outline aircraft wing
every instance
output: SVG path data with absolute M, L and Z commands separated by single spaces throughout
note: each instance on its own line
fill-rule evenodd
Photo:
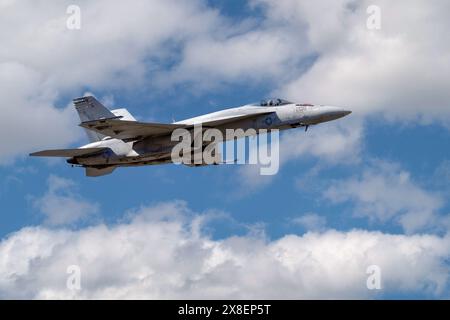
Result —
M 110 137 L 127 141 L 135 140 L 143 137 L 150 136 L 169 134 L 174 130 L 178 128 L 186 128 L 186 125 L 178 124 L 147 123 L 134 121 L 119 120 L 114 118 L 112 119 L 103 119 L 85 122 L 81 122 L 80 126 L 97 132 Z
M 99 133 L 106 136 L 127 141 L 137 140 L 147 136 L 154 136 L 167 134 L 171 134 L 175 129 L 182 128 L 189 129 L 194 126 L 191 124 L 180 124 L 148 123 L 136 121 L 121 120 L 116 117 L 112 118 L 109 118 L 83 122 L 79 125 L 82 127 Z M 261 115 L 275 113 L 273 112 L 259 112 L 261 113 L 247 114 L 218 118 L 208 121 L 202 122 L 202 126 L 212 127 L 235 121 L 250 119 Z
M 86 155 L 103 151 L 110 148 L 81 148 L 79 149 L 68 149 L 50 150 L 46 150 L 38 152 L 32 153 L 31 152 L 30 156 L 53 157 L 73 157 Z

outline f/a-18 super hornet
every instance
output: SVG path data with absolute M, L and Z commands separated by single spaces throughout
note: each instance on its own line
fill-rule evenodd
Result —
M 69 164 L 85 167 L 87 176 L 93 177 L 109 174 L 118 167 L 150 165 L 169 163 L 173 162 L 172 151 L 179 141 L 173 141 L 172 134 L 176 129 L 185 129 L 193 132 L 195 127 L 201 126 L 202 130 L 214 128 L 222 132 L 239 129 L 243 136 L 258 134 L 260 130 L 286 129 L 304 127 L 306 132 L 309 126 L 337 119 L 347 115 L 352 112 L 340 107 L 295 103 L 280 99 L 268 99 L 260 102 L 222 110 L 168 124 L 164 123 L 151 123 L 138 121 L 125 109 L 109 110 L 92 96 L 87 96 L 72 100 L 81 120 L 80 126 L 86 130 L 90 143 L 75 149 L 46 150 L 30 154 L 31 156 L 54 157 L 66 157 Z M 201 148 L 205 148 L 203 142 Z M 201 163 L 194 166 L 206 164 Z M 239 137 L 235 135 L 233 139 Z

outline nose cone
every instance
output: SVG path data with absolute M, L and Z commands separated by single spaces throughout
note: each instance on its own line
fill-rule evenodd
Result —
M 352 113 L 352 111 L 350 110 L 344 109 L 340 112 L 342 112 L 343 116 L 346 116 Z
M 314 124 L 335 120 L 346 116 L 350 114 L 352 112 L 351 111 L 345 108 L 332 106 L 316 106 L 308 115 L 309 123 Z
M 345 108 L 339 107 L 326 106 L 324 112 L 329 119 L 332 120 L 338 119 L 346 116 L 353 112 Z

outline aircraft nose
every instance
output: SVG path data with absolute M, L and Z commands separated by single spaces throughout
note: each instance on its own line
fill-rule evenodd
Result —
M 351 110 L 343 109 L 342 112 L 343 116 L 346 116 L 352 113 L 352 111 Z
M 339 107 L 328 107 L 328 114 L 335 119 L 341 118 L 346 116 L 353 112 L 345 108 Z
M 352 112 L 351 111 L 347 109 L 342 107 L 330 106 L 320 106 L 315 110 L 315 114 L 311 115 L 311 120 L 318 122 L 318 123 L 323 122 L 335 120 L 346 116 L 350 114 Z

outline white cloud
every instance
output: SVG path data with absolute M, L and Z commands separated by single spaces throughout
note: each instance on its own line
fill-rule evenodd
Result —
M 359 216 L 364 216 L 376 221 L 385 222 L 393 220 L 401 225 L 406 232 L 414 232 L 429 227 L 435 227 L 438 220 L 438 212 L 444 202 L 440 196 L 424 189 L 417 185 L 411 178 L 409 172 L 402 170 L 396 165 L 378 161 L 371 167 L 366 168 L 360 176 L 353 177 L 343 181 L 337 181 L 324 192 L 325 197 L 337 203 L 351 201 L 355 202 L 355 214 Z
M 278 175 L 261 175 L 261 165 L 253 165 L 247 164 L 241 166 L 238 170 L 236 175 L 231 177 L 232 181 L 237 187 L 234 191 L 234 195 L 238 198 L 244 197 L 269 185 L 270 185 L 277 176 Z M 237 184 L 234 182 L 237 181 Z
M 449 119 L 449 102 L 450 46 L 438 36 L 448 30 L 448 1 L 440 0 L 432 3 L 420 1 L 363 1 L 356 3 L 350 0 L 305 2 L 289 0 L 253 0 L 251 5 L 263 7 L 261 18 L 250 17 L 241 21 L 232 21 L 206 5 L 205 1 L 134 1 L 126 3 L 106 1 L 77 1 L 81 9 L 82 29 L 73 31 L 66 29 L 66 8 L 72 1 L 57 2 L 11 1 L 3 2 L 0 14 L 0 61 L 1 101 L 0 135 L 9 137 L 0 154 L 0 162 L 4 163 L 29 151 L 50 146 L 65 146 L 78 140 L 82 132 L 75 128 L 76 116 L 72 108 L 56 108 L 56 102 L 62 97 L 78 95 L 86 89 L 108 91 L 161 85 L 170 86 L 176 83 L 188 83 L 194 88 L 210 88 L 224 82 L 260 85 L 269 83 L 279 88 L 273 91 L 294 100 L 346 106 L 364 114 L 382 111 L 386 117 L 404 120 L 419 117 L 424 121 L 438 120 L 445 122 Z M 382 29 L 378 33 L 365 29 L 367 15 L 365 10 L 368 4 L 378 4 L 382 9 Z M 333 151 L 334 145 L 322 146 Z
M 256 24 L 249 21 L 243 30 L 210 34 L 189 42 L 182 52 L 180 62 L 173 70 L 172 81 L 202 82 L 206 87 L 225 81 L 257 84 L 269 81 L 275 88 L 275 93 L 295 101 L 308 101 L 323 104 L 346 106 L 361 114 L 381 113 L 388 119 L 403 121 L 418 119 L 425 123 L 435 121 L 448 124 L 450 120 L 449 95 L 446 84 L 450 82 L 450 45 L 438 35 L 446 34 L 450 26 L 446 12 L 450 9 L 448 1 L 440 0 L 431 3 L 418 0 L 410 1 L 365 0 L 356 2 L 352 0 L 320 0 L 313 3 L 294 0 L 252 0 L 251 5 L 262 8 L 263 18 Z M 366 23 L 369 16 L 366 11 L 370 4 L 381 7 L 381 31 L 367 30 Z
M 137 1 L 125 3 L 106 1 L 77 1 L 82 10 L 82 31 L 68 31 L 65 27 L 67 1 L 57 2 L 0 1 L 0 84 L 1 103 L 0 134 L 5 137 L 0 156 L 1 163 L 38 148 L 64 146 L 77 140 L 81 133 L 74 125 L 77 121 L 72 107 L 57 108 L 56 103 L 62 96 L 76 94 L 85 90 L 110 90 L 140 87 L 145 79 L 160 80 L 166 85 L 182 82 L 206 84 L 229 82 L 259 83 L 266 81 L 279 84 L 277 92 L 295 100 L 347 106 L 366 114 L 382 111 L 388 117 L 407 119 L 420 116 L 425 120 L 448 119 L 449 44 L 440 37 L 448 31 L 448 1 L 375 1 L 383 8 L 383 30 L 377 33 L 364 30 L 366 1 L 316 1 L 314 5 L 298 1 L 252 1 L 267 4 L 266 17 L 259 25 L 244 21 L 235 26 L 200 1 Z M 395 235 L 362 231 L 309 233 L 303 236 L 289 235 L 275 241 L 247 236 L 214 240 L 200 231 L 201 221 L 181 202 L 138 209 L 128 221 L 112 226 L 99 225 L 74 231 L 38 227 L 22 229 L 0 242 L 0 293 L 1 297 L 52 298 L 70 297 L 95 298 L 288 298 L 373 297 L 365 287 L 366 267 L 374 263 L 382 267 L 384 293 L 407 292 L 448 295 L 449 238 L 430 235 Z M 369 169 L 365 175 L 347 181 L 350 191 L 331 189 L 327 195 L 336 201 L 355 200 L 363 214 L 372 214 L 378 219 L 397 219 L 406 230 L 416 230 L 426 226 L 440 207 L 441 199 L 414 184 L 406 172 L 381 168 L 381 176 Z M 363 126 L 340 123 L 311 128 L 307 135 L 299 130 L 290 132 L 284 140 L 284 161 L 310 155 L 329 163 L 358 161 Z M 72 223 L 97 210 L 95 206 L 73 193 L 70 180 L 53 177 L 47 194 L 36 202 L 50 225 Z M 66 267 L 73 264 L 82 266 L 82 292 L 74 293 L 66 289 Z M 174 66 L 167 77 L 162 67 L 166 63 Z M 304 74 L 304 67 L 311 61 L 312 67 Z M 310 60 L 310 54 L 316 54 L 317 60 Z
M 310 3 L 292 0 L 273 1 L 269 0 L 261 0 L 268 8 L 269 19 L 276 21 L 290 21 L 293 28 L 307 28 L 307 42 L 311 50 L 317 52 L 318 58 L 308 71 L 286 85 L 281 86 L 280 91 L 292 99 L 304 99 L 320 103 L 341 105 L 365 113 L 381 112 L 388 118 L 403 121 L 419 118 L 423 121 L 428 122 L 435 120 L 448 123 L 450 116 L 448 103 L 450 96 L 446 84 L 450 82 L 450 45 L 438 35 L 446 34 L 450 26 L 446 12 L 450 9 L 448 1 L 443 0 L 431 2 L 415 1 L 353 1 L 349 0 L 331 1 L 323 0 Z M 367 14 L 366 10 L 369 5 L 377 5 L 381 8 L 382 30 L 374 31 L 366 29 Z
M 321 233 L 308 233 L 302 236 L 287 235 L 275 241 L 253 236 L 233 236 L 220 240 L 215 240 L 201 232 L 201 217 L 191 212 L 183 201 L 140 208 L 127 221 L 111 226 L 99 225 L 74 231 L 50 229 L 41 227 L 25 228 L 11 235 L 0 243 L 0 297 L 5 298 L 77 298 L 98 299 L 117 298 L 183 299 L 192 298 L 232 298 L 236 299 L 269 298 L 370 298 L 378 295 L 398 293 L 412 294 L 417 293 L 435 297 L 445 296 L 449 289 L 449 266 L 450 238 L 430 235 L 405 236 L 355 230 L 350 232 L 328 231 Z M 366 289 L 367 267 L 374 264 L 381 266 L 383 290 L 376 292 Z M 78 265 L 81 269 L 81 291 L 71 291 L 66 288 L 67 275 L 66 270 L 69 265 Z
M 359 161 L 363 138 L 363 126 L 359 119 L 348 118 L 332 123 L 326 123 L 315 126 L 311 126 L 306 133 L 301 129 L 292 130 L 287 132 L 280 144 L 280 154 L 281 162 L 285 162 L 299 158 L 312 157 L 318 158 L 325 162 L 337 164 L 340 163 L 354 163 Z
M 279 148 L 280 170 L 282 166 L 294 160 L 304 159 L 319 159 L 322 165 L 352 165 L 360 161 L 364 136 L 364 129 L 361 120 L 357 118 L 350 118 L 332 123 L 326 123 L 315 126 L 310 126 L 306 133 L 303 128 L 292 129 L 283 133 L 279 140 Z M 265 187 L 271 183 L 276 177 L 276 175 L 266 176 L 260 174 L 260 169 L 259 165 L 247 165 L 240 168 L 237 177 L 239 186 L 239 195 L 245 195 Z
M 307 230 L 314 231 L 321 231 L 325 230 L 326 224 L 327 222 L 325 217 L 314 213 L 308 213 L 291 219 L 291 222 L 304 228 Z
M 203 1 L 145 1 L 137 0 L 126 3 L 103 1 L 76 1 L 81 9 L 81 30 L 70 30 L 66 28 L 67 8 L 73 1 L 48 2 L 22 1 L 3 2 L 0 14 L 0 38 L 2 42 L 0 49 L 0 94 L 3 98 L 1 102 L 0 135 L 7 137 L 0 153 L 0 163 L 6 163 L 17 157 L 40 148 L 61 147 L 76 142 L 81 136 L 81 130 L 77 129 L 76 115 L 72 107 L 62 108 L 55 103 L 63 96 L 79 96 L 87 87 L 90 91 L 136 88 L 148 77 L 161 68 L 158 62 L 173 58 L 173 46 L 195 36 L 200 37 L 206 32 L 214 32 L 219 19 L 216 12 L 204 6 Z
M 2 148 L 0 152 L 0 164 L 9 163 L 14 155 L 22 155 L 31 150 L 50 146 L 59 147 L 74 141 L 79 138 L 80 134 L 76 128 L 76 115 L 72 108 L 58 109 L 53 104 L 56 98 L 55 92 L 45 89 L 41 83 L 44 79 L 33 70 L 17 62 L 3 62 L 0 58 L 0 94 L 3 98 L 0 104 L 1 115 L 0 120 L 0 134 L 2 138 Z
M 52 175 L 48 178 L 48 190 L 42 197 L 34 199 L 33 204 L 45 217 L 44 223 L 51 226 L 72 225 L 77 222 L 84 221 L 98 212 L 98 204 L 84 200 L 81 196 L 74 192 L 75 184 L 70 180 Z
M 260 84 L 283 79 L 294 70 L 301 59 L 307 57 L 307 47 L 298 47 L 296 43 L 301 41 L 298 33 L 286 28 L 270 26 L 257 29 L 244 30 L 236 34 L 226 35 L 219 33 L 219 37 L 212 35 L 208 37 L 203 37 L 195 41 L 188 42 L 183 53 L 181 62 L 164 79 L 165 81 L 178 82 L 190 82 L 200 86 L 202 90 L 209 89 L 213 86 L 225 82 L 244 83 L 255 86 Z
M 151 1 L 135 0 L 126 4 L 102 0 L 94 2 L 84 0 L 76 2 L 81 10 L 81 30 L 70 30 L 66 28 L 66 21 L 69 16 L 66 12 L 67 7 L 73 3 L 69 0 L 56 3 L 25 1 L 18 1 L 1 12 L 2 30 L 0 34 L 6 43 L 0 53 L 0 61 L 18 61 L 42 75 L 49 86 L 55 86 L 59 89 L 70 89 L 84 87 L 121 88 L 125 85 L 135 85 L 148 72 L 145 61 L 151 62 L 151 58 L 158 58 L 162 54 L 167 54 L 164 42 L 172 41 L 176 43 L 194 35 L 202 35 L 208 27 L 215 28 L 217 15 L 214 11 L 205 7 L 201 1 L 184 2 L 175 0 L 167 1 Z M 19 13 L 26 23 L 16 18 Z M 10 32 L 16 36 L 10 37 Z

